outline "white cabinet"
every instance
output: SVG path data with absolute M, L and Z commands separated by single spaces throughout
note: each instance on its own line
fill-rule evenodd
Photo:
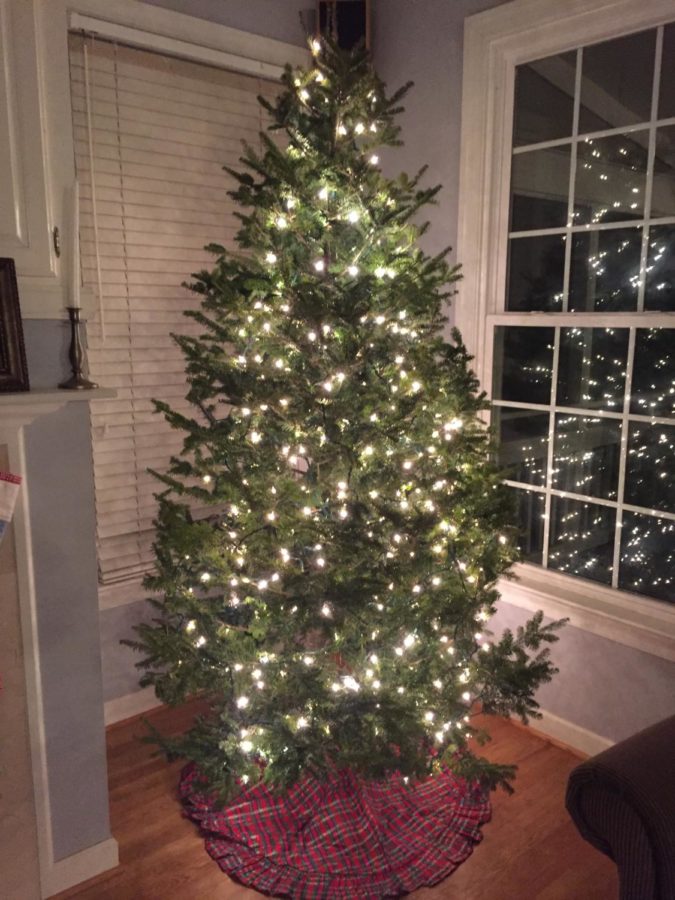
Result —
M 18 276 L 21 306 L 24 316 L 52 318 L 60 316 L 62 303 L 59 275 L 60 263 L 54 248 L 53 229 L 58 223 L 55 213 L 60 213 L 61 197 L 56 204 L 50 176 L 50 160 L 45 123 L 43 78 L 44 62 L 40 54 L 36 0 L 0 0 L 0 256 L 14 258 Z

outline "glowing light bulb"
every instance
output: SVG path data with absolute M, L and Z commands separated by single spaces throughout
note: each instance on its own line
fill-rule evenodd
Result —
M 376 154 L 372 154 L 369 159 L 370 164 L 375 165 L 379 164 L 379 156 Z
M 325 186 L 318 191 L 318 195 L 319 199 L 324 200 L 324 201 L 328 199 L 329 193 L 328 188 Z
M 321 613 L 324 617 L 328 618 L 332 617 L 332 611 L 330 606 L 326 603 L 324 603 L 321 608 Z
M 240 744 L 241 749 L 246 753 L 251 752 L 253 748 L 253 743 L 249 740 L 243 740 Z
M 360 213 L 356 210 L 350 210 L 346 217 L 348 221 L 353 224 L 359 221 L 360 217 Z
M 211 577 L 210 573 L 206 572 L 205 572 L 200 575 L 200 581 L 204 583 L 210 582 L 211 578 Z
M 250 435 L 250 439 L 253 444 L 255 444 L 259 443 L 261 439 L 261 435 L 256 431 L 252 431 Z
M 350 276 L 354 277 L 359 274 L 359 270 L 358 266 L 354 265 L 350 265 L 347 270 L 347 271 Z
M 317 259 L 313 264 L 314 267 L 317 272 L 323 272 L 325 268 L 325 264 L 324 260 L 320 259 Z
M 311 42 L 311 51 L 313 55 L 318 55 L 321 51 L 321 44 L 318 38 L 314 38 Z
M 305 89 L 303 88 L 300 92 L 299 96 L 302 100 L 306 102 L 309 98 L 310 96 L 309 92 Z
M 281 230 L 286 229 L 288 225 L 288 221 L 285 217 L 280 215 L 276 220 L 276 226 Z
M 296 726 L 298 730 L 305 729 L 308 725 L 308 721 L 305 717 L 301 716 L 297 720 Z
M 247 707 L 249 703 L 249 698 L 246 696 L 241 696 L 237 699 L 236 704 L 239 709 L 243 709 Z
M 270 251 L 266 255 L 265 259 L 267 263 L 272 264 L 276 263 L 277 262 L 277 258 L 276 254 Z
M 360 135 L 364 133 L 365 131 L 365 127 L 363 123 L 361 122 L 357 122 L 354 128 L 355 133 Z

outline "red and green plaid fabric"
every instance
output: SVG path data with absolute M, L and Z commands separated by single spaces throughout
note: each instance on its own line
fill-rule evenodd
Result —
M 179 791 L 188 816 L 198 823 L 206 839 L 206 850 L 229 876 L 266 894 L 300 900 L 377 900 L 399 896 L 423 886 L 435 884 L 450 874 L 471 854 L 474 844 L 481 840 L 481 826 L 490 819 L 490 801 L 484 792 L 445 771 L 413 786 L 406 786 L 398 775 L 381 782 L 367 782 L 344 770 L 325 782 L 308 776 L 283 795 L 274 795 L 262 782 L 251 787 L 229 806 L 218 810 L 200 790 L 199 777 L 192 763 L 183 770 Z

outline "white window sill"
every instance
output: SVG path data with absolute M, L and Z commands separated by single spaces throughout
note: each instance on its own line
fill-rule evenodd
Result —
M 514 567 L 515 580 L 502 579 L 498 585 L 503 601 L 533 611 L 541 609 L 546 616 L 553 618 L 568 617 L 571 625 L 620 643 L 668 660 L 675 661 L 675 605 L 616 590 L 586 580 L 573 578 L 554 571 L 527 564 L 519 564 Z

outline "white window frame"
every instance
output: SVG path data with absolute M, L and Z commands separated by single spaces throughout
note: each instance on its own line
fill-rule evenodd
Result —
M 475 355 L 475 371 L 489 392 L 492 379 L 492 344 L 488 330 L 504 316 L 503 323 L 524 324 L 529 314 L 502 314 L 506 277 L 515 67 L 522 63 L 674 21 L 675 13 L 672 0 L 571 0 L 516 0 L 465 20 L 459 205 L 458 258 L 462 262 L 464 275 L 455 307 L 455 320 L 470 351 Z M 574 625 L 632 647 L 675 661 L 675 606 L 522 562 L 514 568 L 519 579 L 500 583 L 503 600 L 528 609 L 541 609 L 549 616 L 568 616 Z M 579 327 L 596 325 L 597 313 L 577 313 L 557 316 L 551 324 L 572 324 Z M 660 313 L 645 314 L 645 323 L 657 327 L 673 320 Z M 635 325 L 635 313 L 617 313 L 615 327 Z

